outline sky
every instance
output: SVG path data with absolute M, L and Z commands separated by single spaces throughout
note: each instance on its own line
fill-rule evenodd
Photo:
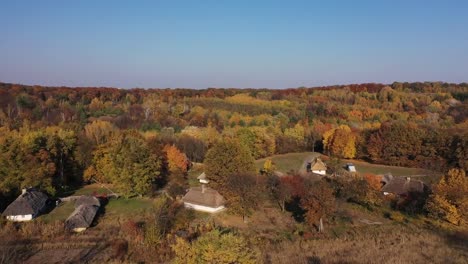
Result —
M 51 1 L 47 0 L 15 1 L 0 0 L 0 82 L 55 86 L 98 86 L 128 88 L 203 88 L 212 87 L 263 88 L 282 88 L 371 82 L 390 83 L 397 81 L 429 81 L 468 82 L 468 1 L 442 0 L 437 1 L 427 0 L 337 0 L 309 1 L 287 0 L 280 1 L 242 0 L 205 0 L 129 1 L 109 0 Z

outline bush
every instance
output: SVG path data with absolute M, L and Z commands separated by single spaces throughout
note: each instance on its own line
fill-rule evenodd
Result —
M 405 221 L 405 216 L 401 213 L 397 211 L 393 212 L 390 212 L 388 215 L 389 219 L 393 220 L 397 222 L 401 222 Z

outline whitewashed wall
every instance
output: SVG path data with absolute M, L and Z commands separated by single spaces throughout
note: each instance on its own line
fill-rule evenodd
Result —
M 187 208 L 190 208 L 199 211 L 205 212 L 214 213 L 224 210 L 225 208 L 224 206 L 220 206 L 215 208 L 213 207 L 211 207 L 200 205 L 184 202 L 184 206 Z
M 7 220 L 18 222 L 27 221 L 31 221 L 33 219 L 33 215 L 29 214 L 30 215 L 20 215 L 10 216 L 6 216 Z

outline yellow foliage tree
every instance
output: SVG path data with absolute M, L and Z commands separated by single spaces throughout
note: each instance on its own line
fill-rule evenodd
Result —
M 94 141 L 97 145 L 101 144 L 105 142 L 114 134 L 118 131 L 118 128 L 117 128 L 111 123 L 107 121 L 97 120 L 91 123 L 86 125 L 84 129 L 85 131 L 85 135 L 90 139 Z
M 426 207 L 431 217 L 442 219 L 454 224 L 460 224 L 468 222 L 468 180 L 464 170 L 460 169 L 451 169 L 440 181 L 440 182 L 433 187 L 433 194 L 429 197 Z
M 189 165 L 189 161 L 186 155 L 173 145 L 166 145 L 163 150 L 166 152 L 166 155 L 168 163 L 169 171 L 172 173 L 186 173 Z
M 330 155 L 337 156 L 341 158 L 346 158 L 350 159 L 355 157 L 356 153 L 356 136 L 354 135 L 349 127 L 345 125 L 342 125 L 337 128 L 332 129 L 327 131 L 323 134 L 323 143 L 325 150 L 329 151 Z

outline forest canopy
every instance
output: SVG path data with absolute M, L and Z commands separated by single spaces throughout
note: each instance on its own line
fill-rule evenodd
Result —
M 16 195 L 24 186 L 38 186 L 52 194 L 91 179 L 115 184 L 126 195 L 145 195 L 156 185 L 169 181 L 168 175 L 185 173 L 190 162 L 203 162 L 212 148 L 224 142 L 235 142 L 236 147 L 246 157 L 258 159 L 281 153 L 308 151 L 317 151 L 338 158 L 356 158 L 383 164 L 419 167 L 445 172 L 450 168 L 468 169 L 468 83 L 455 84 L 436 82 L 414 83 L 396 83 L 390 85 L 378 84 L 365 84 L 308 88 L 304 87 L 280 90 L 268 89 L 230 89 L 212 88 L 199 90 L 183 89 L 138 89 L 50 87 L 0 83 L 0 192 L 5 196 Z M 217 155 L 208 156 L 208 161 L 221 156 Z

